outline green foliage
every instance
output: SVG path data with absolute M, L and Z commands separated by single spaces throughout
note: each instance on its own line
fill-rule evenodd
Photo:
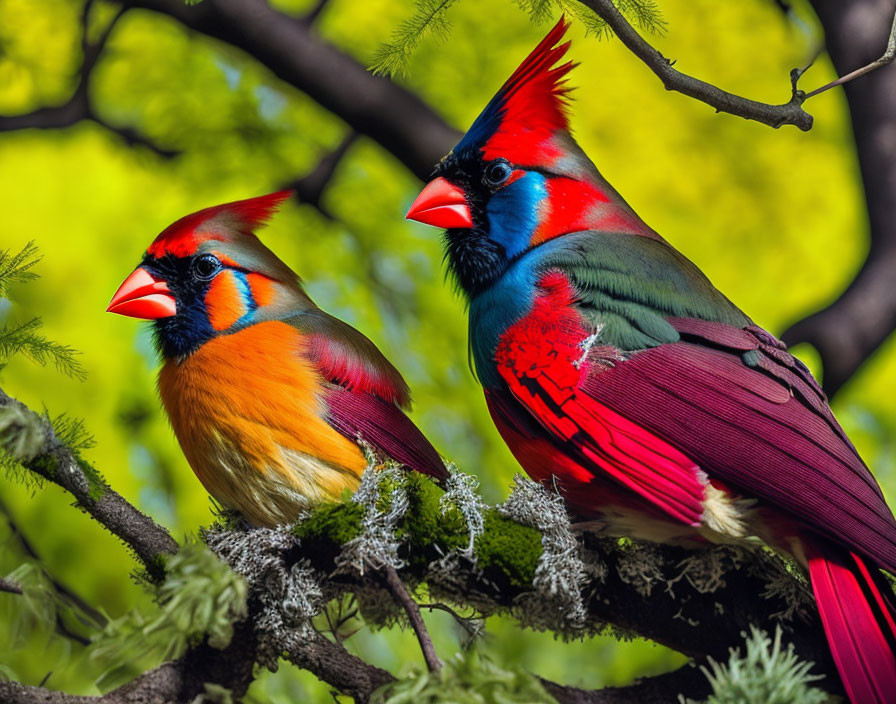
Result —
M 34 635 L 47 640 L 51 636 L 56 623 L 58 600 L 50 582 L 43 570 L 33 563 L 23 563 L 4 578 L 22 588 L 22 595 L 0 593 L 0 599 L 9 628 L 6 637 L 6 645 L 13 649 L 21 647 Z
M 667 23 L 655 0 L 614 0 L 614 3 L 622 15 L 632 24 L 641 30 L 657 36 L 665 35 L 667 28 Z M 575 0 L 556 0 L 562 8 L 581 22 L 585 28 L 587 35 L 592 35 L 599 39 L 608 39 L 615 35 L 608 24 L 588 7 Z
M 745 642 L 745 655 L 738 650 L 732 650 L 728 663 L 720 664 L 710 659 L 710 668 L 701 667 L 712 685 L 713 693 L 707 700 L 705 704 L 822 704 L 828 700 L 827 693 L 810 685 L 824 677 L 810 674 L 813 663 L 799 660 L 793 651 L 793 645 L 789 643 L 786 649 L 781 646 L 781 628 L 777 627 L 773 642 L 764 631 L 751 626 L 751 633 Z
M 11 357 L 21 353 L 42 366 L 51 360 L 60 372 L 83 381 L 86 375 L 84 370 L 74 357 L 79 353 L 71 347 L 50 340 L 38 332 L 42 324 L 40 318 L 34 318 L 17 326 L 4 325 L 0 330 L 0 371 L 4 368 Z M 0 251 L 0 298 L 7 297 L 10 286 L 35 279 L 37 275 L 31 270 L 40 260 L 37 248 L 33 242 L 28 242 L 17 254 L 11 254 L 9 250 Z
M 405 70 L 411 54 L 429 34 L 438 39 L 446 39 L 450 31 L 450 25 L 445 16 L 448 9 L 456 0 L 416 0 L 415 13 L 408 19 L 403 21 L 394 32 L 389 42 L 380 47 L 371 60 L 371 68 L 375 74 L 392 75 L 401 73 Z
M 37 274 L 30 270 L 40 261 L 38 249 L 34 242 L 28 242 L 19 252 L 12 254 L 7 250 L 0 251 L 0 296 L 7 297 L 10 286 L 14 284 L 29 281 L 37 278 Z
M 108 668 L 96 684 L 103 688 L 109 688 L 125 682 L 149 661 L 176 658 L 190 645 L 206 639 L 211 647 L 223 649 L 231 642 L 234 622 L 245 616 L 247 592 L 245 581 L 222 562 L 203 543 L 189 542 L 167 561 L 166 577 L 155 593 L 158 608 L 148 612 L 136 609 L 109 623 L 91 645 L 89 652 L 91 660 Z
M 375 52 L 371 61 L 371 68 L 374 73 L 390 76 L 406 73 L 408 63 L 413 53 L 428 35 L 444 42 L 452 29 L 446 17 L 447 10 L 456 0 L 416 0 L 414 15 L 400 23 L 388 42 L 384 44 Z M 528 13 L 533 21 L 539 24 L 549 20 L 556 9 L 569 14 L 582 23 L 587 33 L 599 38 L 607 38 L 613 34 L 607 23 L 589 8 L 576 0 L 515 0 L 516 4 Z M 656 35 L 665 34 L 667 24 L 654 0 L 614 0 L 614 4 L 627 19 L 641 29 Z
M 421 671 L 376 690 L 371 698 L 371 704 L 553 704 L 557 701 L 545 691 L 536 677 L 522 668 L 513 666 L 505 669 L 471 649 L 463 653 L 457 653 L 445 663 L 443 668 L 437 673 Z
M 474 549 L 477 560 L 481 565 L 497 569 L 507 577 L 511 584 L 518 586 L 531 584 L 542 551 L 541 536 L 536 530 L 521 525 L 500 515 L 495 509 L 491 509 L 484 515 L 484 532 L 476 541 Z

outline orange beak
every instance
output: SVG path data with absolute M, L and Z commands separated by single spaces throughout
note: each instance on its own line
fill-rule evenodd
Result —
M 473 227 L 471 212 L 462 189 L 452 184 L 443 177 L 438 177 L 426 185 L 415 200 L 406 215 L 406 219 L 410 219 L 441 228 L 469 228 Z
M 132 317 L 146 319 L 156 319 L 174 316 L 176 312 L 176 303 L 174 298 L 170 293 L 167 283 L 152 276 L 146 269 L 139 267 L 123 282 L 114 295 L 106 311 Z

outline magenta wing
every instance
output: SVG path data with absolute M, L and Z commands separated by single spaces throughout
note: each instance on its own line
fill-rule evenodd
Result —
M 668 320 L 681 334 L 681 341 L 643 350 L 612 366 L 595 367 L 582 387 L 588 395 L 671 444 L 696 462 L 707 474 L 787 511 L 809 527 L 892 570 L 896 570 L 896 522 L 876 482 L 831 413 L 823 394 L 807 369 L 772 336 L 756 326 L 741 329 L 718 323 L 675 318 Z
M 386 455 L 414 470 L 442 480 L 448 476 L 440 456 L 423 434 L 401 409 L 410 407 L 410 396 L 407 385 L 400 374 L 373 343 L 356 329 L 318 309 L 313 309 L 287 321 L 301 330 L 307 342 L 304 353 L 317 367 L 329 384 L 324 393 L 327 421 L 340 433 L 353 440 L 361 439 Z
M 447 472 L 437 452 L 418 428 L 397 406 L 369 393 L 350 390 L 336 385 L 326 391 L 325 400 L 328 409 L 327 420 L 340 433 L 352 439 L 360 438 L 388 456 L 414 470 L 442 480 L 447 479 Z

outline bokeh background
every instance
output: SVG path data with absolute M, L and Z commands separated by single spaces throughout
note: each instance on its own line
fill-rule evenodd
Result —
M 103 312 L 111 296 L 155 234 L 178 217 L 206 206 L 274 191 L 312 169 L 347 133 L 346 125 L 244 55 L 151 12 L 133 10 L 122 17 L 91 80 L 91 100 L 110 122 L 134 125 L 158 143 L 183 153 L 169 160 L 87 121 L 65 129 L 0 132 L 0 249 L 17 250 L 33 239 L 43 253 L 38 281 L 18 287 L 0 305 L 0 324 L 42 317 L 48 337 L 79 349 L 88 378 L 78 382 L 21 358 L 0 371 L 1 387 L 32 407 L 83 418 L 97 445 L 85 454 L 119 492 L 181 539 L 213 521 L 209 499 L 184 460 L 158 404 L 155 388 L 156 362 L 147 325 Z M 714 111 L 679 94 L 671 93 L 616 40 L 587 37 L 576 22 L 571 55 L 577 62 L 572 122 L 576 135 L 600 169 L 648 223 L 705 270 L 716 285 L 763 326 L 775 332 L 833 299 L 853 277 L 867 249 L 867 221 L 845 101 L 837 89 L 812 100 L 815 127 L 809 133 L 767 127 Z M 363 137 L 353 143 L 323 196 L 330 219 L 311 206 L 289 202 L 260 237 L 301 275 L 317 304 L 366 332 L 404 374 L 415 393 L 414 419 L 444 455 L 479 477 L 488 500 L 501 501 L 518 467 L 495 432 L 467 363 L 466 320 L 462 302 L 444 280 L 437 232 L 402 218 L 420 185 L 388 152 Z M 758 100 L 781 103 L 789 98 L 788 72 L 811 56 L 821 36 L 815 18 L 801 2 L 789 20 L 768 0 L 662 0 L 667 34 L 651 41 L 691 74 Z M 35 489 L 0 477 L 0 496 L 12 523 L 0 515 L 0 575 L 26 559 L 12 525 L 28 537 L 49 572 L 114 619 L 133 608 L 150 608 L 148 595 L 130 576 L 136 564 L 117 540 L 76 509 L 58 487 Z M 443 42 L 428 38 L 413 55 L 401 80 L 461 130 L 468 126 L 487 100 L 546 31 L 509 0 L 463 0 L 449 10 L 452 32 Z M 80 61 L 79 1 L 0 0 L 0 115 L 16 114 L 68 99 Z M 513 660 L 553 680 L 588 687 L 622 683 L 677 666 L 682 657 L 652 643 L 604 638 L 565 644 L 496 619 L 482 648 L 499 662 Z M 896 499 L 896 340 L 889 340 L 835 398 L 834 410 L 889 495 Z M 86 656 L 82 648 L 50 633 L 12 633 L 16 596 L 0 595 L 0 666 L 20 681 L 71 691 L 92 694 L 105 665 Z M 412 9 L 404 0 L 332 0 L 316 22 L 316 31 L 365 64 Z M 363 631 L 349 641 L 349 649 L 398 673 L 421 665 L 419 651 L 410 633 Z M 252 685 L 251 702 L 333 701 L 326 687 L 286 664 Z M 445 656 L 464 640 L 447 618 L 427 616 Z M 817 86 L 835 77 L 823 56 L 804 80 Z M 274 7 L 298 15 L 312 2 L 273 0 Z M 99 19 L 111 16 L 115 7 L 96 4 Z M 813 367 L 813 349 L 796 350 Z

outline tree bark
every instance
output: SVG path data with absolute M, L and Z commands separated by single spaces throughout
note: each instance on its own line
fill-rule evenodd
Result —
M 823 362 L 823 387 L 830 397 L 835 394 L 896 329 L 896 69 L 891 65 L 843 86 L 848 103 L 867 206 L 870 234 L 870 248 L 860 271 L 840 297 L 828 306 L 792 326 L 781 338 L 789 345 L 806 342 L 817 348 Z M 828 52 L 838 74 L 843 75 L 877 58 L 883 53 L 896 5 L 892 0 L 811 0 L 824 29 Z M 845 232 L 844 237 L 855 238 L 859 232 Z
M 426 179 L 439 159 L 458 141 L 461 134 L 449 126 L 435 111 L 416 95 L 385 78 L 373 75 L 358 61 L 318 36 L 308 23 L 273 10 L 264 0 L 208 0 L 192 6 L 181 0 L 124 0 L 124 6 L 149 9 L 172 17 L 191 29 L 223 41 L 244 51 L 272 71 L 276 76 L 300 90 L 347 123 L 354 131 L 371 138 L 392 154 L 420 179 Z

